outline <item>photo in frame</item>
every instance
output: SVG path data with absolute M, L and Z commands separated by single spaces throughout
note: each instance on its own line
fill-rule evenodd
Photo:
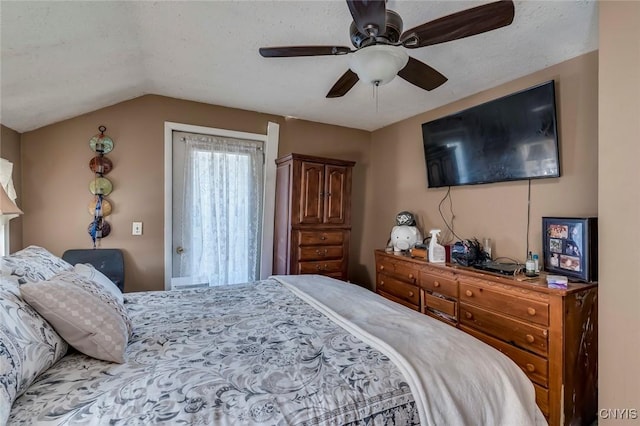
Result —
M 564 275 L 575 281 L 592 282 L 597 281 L 597 217 L 542 217 L 543 268 L 550 274 Z

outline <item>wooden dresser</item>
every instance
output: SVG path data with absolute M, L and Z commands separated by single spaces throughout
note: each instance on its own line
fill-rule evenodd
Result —
M 290 154 L 277 160 L 273 274 L 320 274 L 344 280 L 348 279 L 348 260 L 351 225 L 351 181 L 354 162 L 297 154 Z
M 525 280 L 515 277 L 508 277 L 448 264 L 432 264 L 423 259 L 376 250 L 376 291 L 381 295 L 460 329 L 494 347 L 512 359 L 524 372 L 534 384 L 537 403 L 551 425 L 589 425 L 597 416 L 597 284 L 570 283 L 569 289 L 549 289 L 544 279 Z

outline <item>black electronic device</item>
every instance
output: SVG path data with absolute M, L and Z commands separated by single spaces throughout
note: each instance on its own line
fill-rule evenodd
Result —
M 502 263 L 488 260 L 484 262 L 477 263 L 473 265 L 474 268 L 483 270 L 504 275 L 513 276 L 517 275 L 522 269 L 522 265 L 515 263 Z
M 485 253 L 477 239 L 465 239 L 465 240 L 456 242 L 451 249 L 451 262 L 463 266 L 472 266 L 476 264 L 485 262 L 489 256 Z
M 544 178 L 560 177 L 560 166 L 554 84 L 552 80 L 539 85 L 423 124 L 422 129 L 428 184 L 429 188 Z

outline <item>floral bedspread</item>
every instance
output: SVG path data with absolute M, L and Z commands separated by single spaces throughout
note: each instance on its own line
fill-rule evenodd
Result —
M 115 364 L 97 360 L 78 353 L 69 354 L 48 370 L 13 404 L 9 424 L 120 425 L 176 424 L 191 425 L 407 425 L 420 424 L 413 397 L 402 373 L 385 355 L 349 333 L 273 279 L 253 283 L 193 290 L 135 293 L 126 294 L 126 304 L 134 326 L 134 334 L 128 345 L 125 364 Z

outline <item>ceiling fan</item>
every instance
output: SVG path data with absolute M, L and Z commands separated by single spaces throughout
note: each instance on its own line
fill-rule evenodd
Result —
M 350 24 L 350 39 L 356 50 L 342 46 L 301 46 L 261 47 L 258 52 L 264 57 L 291 57 L 353 54 L 349 63 L 350 69 L 343 74 L 325 96 L 331 98 L 344 96 L 360 79 L 377 86 L 390 82 L 396 75 L 425 90 L 433 90 L 447 81 L 446 77 L 432 67 L 408 55 L 403 48 L 413 49 L 455 40 L 497 29 L 511 24 L 514 17 L 514 5 L 512 0 L 499 1 L 464 10 L 423 24 L 404 32 L 402 19 L 399 14 L 386 8 L 386 0 L 347 0 L 347 4 L 354 21 Z

